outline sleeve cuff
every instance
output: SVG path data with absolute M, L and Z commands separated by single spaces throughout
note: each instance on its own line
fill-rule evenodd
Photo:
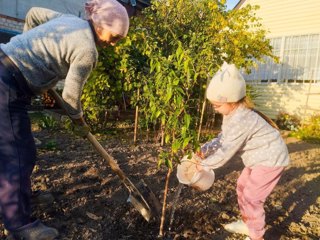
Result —
M 79 118 L 83 117 L 83 112 L 81 111 L 80 113 L 76 114 L 71 114 L 69 113 L 70 118 L 75 119 L 81 119 Z

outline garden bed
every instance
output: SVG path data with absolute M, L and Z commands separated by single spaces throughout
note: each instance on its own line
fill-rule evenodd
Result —
M 34 210 L 34 215 L 42 220 L 48 225 L 59 229 L 61 239 L 102 240 L 131 239 L 135 240 L 148 239 L 158 239 L 160 220 L 154 220 L 148 223 L 141 216 L 127 201 L 128 193 L 121 183 L 119 179 L 86 140 L 76 137 L 65 131 L 58 131 L 36 130 L 35 135 L 42 143 L 38 151 L 38 159 L 32 179 L 34 189 L 49 190 L 55 196 L 55 202 L 49 206 L 37 206 Z M 265 239 L 319 239 L 320 233 L 320 145 L 311 144 L 291 138 L 286 138 L 292 161 L 275 190 L 268 199 L 265 206 L 267 227 Z M 222 225 L 239 218 L 235 192 L 236 180 L 243 166 L 240 160 L 234 159 L 225 166 L 216 170 L 216 180 L 212 187 L 206 192 L 198 192 L 190 188 L 184 187 L 176 206 L 175 217 L 172 223 L 171 231 L 168 230 L 169 219 L 173 198 L 178 184 L 174 170 L 170 181 L 166 222 L 164 228 L 166 239 L 223 239 L 232 240 L 245 238 L 239 235 L 226 233 Z M 159 144 L 143 141 L 133 147 L 131 133 L 119 133 L 115 135 L 106 135 L 99 139 L 107 151 L 115 157 L 120 167 L 129 177 L 133 182 L 137 182 L 142 178 L 162 202 L 166 170 L 157 168 L 157 156 L 160 150 Z M 4 237 L 1 230 L 0 239 Z

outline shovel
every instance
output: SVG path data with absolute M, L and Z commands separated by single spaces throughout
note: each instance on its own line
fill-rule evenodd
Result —
M 143 180 L 141 180 L 136 187 L 124 173 L 120 168 L 112 156 L 107 153 L 107 152 L 97 140 L 91 132 L 87 133 L 86 137 L 89 141 L 100 154 L 107 162 L 113 171 L 118 175 L 122 182 L 129 192 L 129 196 L 128 200 L 134 207 L 143 217 L 148 223 L 152 217 L 160 216 L 161 206 L 159 200 L 155 196 L 151 189 L 147 186 Z M 65 110 L 64 105 L 64 101 L 58 93 L 55 90 L 51 89 L 47 91 L 55 100 L 62 109 Z

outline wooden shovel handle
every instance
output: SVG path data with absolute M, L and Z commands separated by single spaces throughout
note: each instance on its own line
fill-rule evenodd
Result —
M 107 162 L 113 171 L 119 176 L 122 181 L 125 181 L 127 177 L 125 176 L 124 172 L 120 169 L 118 165 L 112 156 L 107 153 L 107 152 L 101 145 L 95 137 L 91 132 L 87 132 L 89 133 L 85 136 L 100 154 Z M 67 112 L 64 106 L 65 106 L 64 100 L 62 98 L 55 90 L 52 89 L 48 90 L 48 91 L 52 97 L 56 100 L 57 104 L 62 108 L 72 121 L 76 124 Z
M 120 179 L 124 181 L 126 178 L 126 177 L 123 171 L 121 170 L 116 162 L 113 157 L 109 154 L 107 152 L 101 145 L 97 140 L 94 135 L 90 132 L 89 132 L 86 137 L 96 149 L 100 154 L 107 162 L 111 168 L 120 178 Z

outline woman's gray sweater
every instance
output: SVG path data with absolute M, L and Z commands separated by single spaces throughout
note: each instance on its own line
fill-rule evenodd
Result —
M 82 116 L 82 112 L 80 99 L 83 87 L 92 70 L 97 65 L 98 54 L 95 43 L 94 35 L 88 22 L 73 15 L 59 13 L 48 9 L 40 8 L 31 8 L 26 17 L 24 29 L 24 33 L 13 37 L 9 43 L 0 45 L 1 48 L 5 53 L 16 65 L 20 70 L 33 92 L 37 94 L 45 91 L 55 86 L 59 80 L 65 80 L 62 96 L 66 103 L 66 107 L 70 115 L 74 118 L 78 118 Z

